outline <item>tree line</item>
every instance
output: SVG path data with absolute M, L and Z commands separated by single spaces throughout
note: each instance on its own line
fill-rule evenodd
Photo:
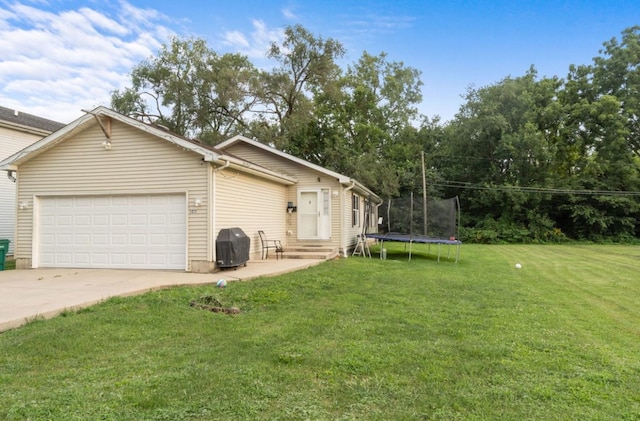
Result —
M 418 106 L 422 101 L 420 71 L 388 59 L 384 52 L 374 55 L 365 51 L 352 65 L 339 66 L 346 50 L 338 40 L 316 36 L 300 25 L 287 27 L 282 43 L 272 43 L 266 55 L 274 63 L 270 70 L 259 69 L 244 54 L 218 54 L 199 38 L 175 38 L 132 70 L 130 86 L 112 93 L 113 109 L 151 124 L 161 124 L 176 133 L 212 145 L 238 134 L 253 138 L 311 162 L 360 180 L 385 199 L 410 193 L 423 194 L 421 154 L 426 156 L 427 195 L 432 198 L 459 196 L 462 210 L 463 240 L 482 242 L 553 242 L 569 240 L 612 241 L 634 241 L 640 234 L 640 25 L 623 30 L 620 37 L 605 42 L 591 64 L 569 65 L 566 77 L 539 77 L 533 64 L 521 77 L 508 76 L 489 86 L 467 88 L 461 108 L 450 122 L 419 114 Z

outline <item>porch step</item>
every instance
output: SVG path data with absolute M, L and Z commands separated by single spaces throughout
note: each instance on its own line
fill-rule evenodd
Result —
M 280 256 L 285 259 L 305 259 L 328 260 L 338 256 L 338 249 L 329 247 L 314 246 L 288 247 L 284 246 L 284 253 Z M 269 259 L 276 259 L 275 253 L 269 252 Z

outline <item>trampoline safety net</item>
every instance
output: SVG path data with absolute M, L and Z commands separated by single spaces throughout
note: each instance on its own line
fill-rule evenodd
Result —
M 427 199 L 425 213 L 424 201 L 422 197 L 416 197 L 412 195 L 405 197 L 391 199 L 381 206 L 380 215 L 384 217 L 381 230 L 385 232 L 392 232 L 405 233 L 411 235 L 422 235 L 433 238 L 450 239 L 459 239 L 459 201 L 457 197 L 446 199 Z

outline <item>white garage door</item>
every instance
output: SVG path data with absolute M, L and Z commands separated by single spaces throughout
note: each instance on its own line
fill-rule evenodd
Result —
M 128 196 L 101 196 L 41 198 L 40 205 L 39 267 L 106 268 L 151 269 L 185 269 L 186 231 L 186 208 L 185 195 L 130 195 Z

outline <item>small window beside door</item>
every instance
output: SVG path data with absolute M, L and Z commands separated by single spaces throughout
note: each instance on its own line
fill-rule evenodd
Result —
M 356 193 L 352 194 L 352 226 L 360 226 L 360 198 Z
M 372 228 L 376 226 L 375 210 L 375 206 L 374 205 L 370 199 L 365 199 L 364 204 L 365 213 L 365 217 L 364 224 L 368 227 Z

